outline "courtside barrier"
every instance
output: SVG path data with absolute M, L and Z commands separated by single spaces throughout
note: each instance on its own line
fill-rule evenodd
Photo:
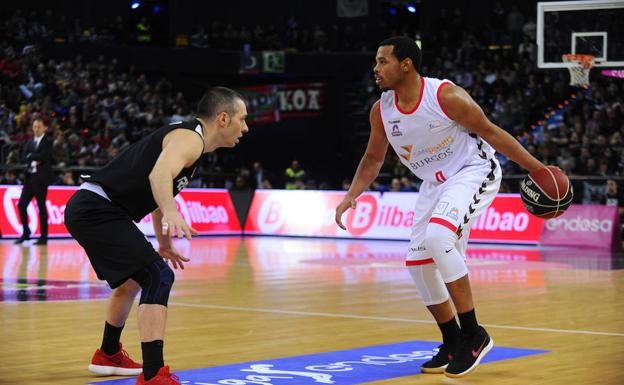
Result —
M 185 189 L 175 198 L 178 208 L 184 219 L 203 235 L 243 234 L 400 240 L 408 240 L 414 216 L 414 204 L 418 193 L 398 192 L 367 192 L 358 198 L 358 204 L 355 210 L 348 210 L 342 218 L 348 230 L 342 230 L 334 223 L 334 210 L 344 196 L 344 191 L 274 190 L 256 190 L 247 214 L 247 200 L 236 199 L 233 203 L 230 193 L 224 189 Z M 567 212 L 560 217 L 545 221 L 528 214 L 522 204 L 518 194 L 499 194 L 489 208 L 473 222 L 471 229 L 469 241 L 487 243 L 538 244 L 549 246 L 576 246 L 618 250 L 621 246 L 618 208 L 598 205 L 571 205 Z M 0 200 L 3 209 L 0 215 L 0 233 L 3 238 L 17 238 L 22 234 L 17 206 L 22 186 L 0 185 Z M 69 237 L 64 221 L 65 205 L 77 187 L 50 186 L 46 203 L 49 217 L 49 237 Z M 34 199 L 28 209 L 31 232 L 35 238 L 39 233 L 38 209 Z M 154 235 L 150 215 L 136 225 L 147 235 Z M 241 223 L 245 224 L 243 231 Z
M 202 235 L 223 234 L 241 234 L 241 228 L 240 223 L 228 191 L 224 189 L 190 189 L 183 190 L 176 198 L 177 207 L 184 219 Z M 17 205 L 21 192 L 21 186 L 5 185 L 0 185 L 0 202 L 2 202 L 2 211 L 0 215 L 0 230 L 3 238 L 16 238 L 20 236 L 22 231 Z M 76 191 L 78 187 L 50 186 L 48 192 L 46 204 L 48 213 L 49 231 L 49 238 L 70 236 L 64 224 L 64 213 L 66 204 L 72 194 Z M 28 208 L 29 224 L 32 235 L 36 237 L 40 232 L 38 208 L 34 199 Z M 147 235 L 154 235 L 150 214 L 136 225 Z
M 342 218 L 347 228 L 346 232 L 334 224 L 334 210 L 344 196 L 344 192 L 332 191 L 256 190 L 244 229 L 245 234 L 254 234 L 323 237 L 383 239 L 408 240 L 414 215 L 414 203 L 418 193 L 398 192 L 366 192 L 359 197 L 356 209 L 347 211 Z M 476 219 L 471 229 L 470 240 L 475 242 L 538 244 L 543 227 L 543 220 L 529 215 L 523 207 L 518 194 L 499 194 L 488 210 Z
M 589 247 L 616 250 L 621 250 L 620 227 L 619 215 L 617 206 L 594 205 L 571 205 L 562 216 L 546 221 L 544 227 L 540 243 L 544 245 Z

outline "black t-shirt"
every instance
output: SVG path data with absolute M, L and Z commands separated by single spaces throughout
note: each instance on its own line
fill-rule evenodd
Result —
M 608 206 L 613 206 L 620 207 L 624 206 L 624 192 L 617 192 L 619 193 L 612 194 L 608 193 L 604 195 L 603 201 L 602 203 Z
M 113 159 L 104 167 L 84 180 L 101 186 L 112 202 L 123 208 L 136 223 L 145 216 L 155 210 L 157 206 L 153 196 L 149 179 L 149 175 L 162 151 L 162 143 L 165 136 L 174 129 L 188 129 L 197 132 L 203 140 L 203 133 L 201 123 L 196 119 L 188 121 L 174 123 L 162 127 L 132 145 Z M 183 168 L 173 181 L 173 196 L 177 195 L 190 181 L 194 175 L 202 155 L 198 153 L 198 158 L 191 167 Z

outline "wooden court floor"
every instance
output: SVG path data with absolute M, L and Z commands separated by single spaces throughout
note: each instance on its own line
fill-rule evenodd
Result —
M 178 273 L 170 302 L 165 351 L 166 362 L 178 371 L 419 340 L 439 341 L 438 331 L 426 309 L 422 306 L 403 262 L 405 242 L 321 240 L 265 237 L 199 237 L 190 242 L 178 241 L 177 246 L 192 259 L 185 270 Z M 624 274 L 621 257 L 590 250 L 568 250 L 472 245 L 468 257 L 478 316 L 498 346 L 542 350 L 546 353 L 484 364 L 464 379 L 452 380 L 440 375 L 414 375 L 364 383 L 389 384 L 624 384 Z M 0 289 L 0 384 L 83 384 L 110 379 L 93 377 L 86 369 L 91 355 L 100 344 L 107 287 L 97 280 L 81 248 L 73 240 L 53 240 L 45 247 L 13 245 L 10 241 L 0 241 L 1 284 Z M 130 354 L 141 361 L 135 308 L 121 338 Z

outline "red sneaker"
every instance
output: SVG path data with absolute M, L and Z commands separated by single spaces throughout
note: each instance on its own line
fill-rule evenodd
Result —
M 155 376 L 148 381 L 144 380 L 144 374 L 142 373 L 138 376 L 135 385 L 181 385 L 178 377 L 170 372 L 169 366 L 162 366 L 159 370 L 156 376 Z
M 99 375 L 137 375 L 142 373 L 142 365 L 132 360 L 123 348 L 121 342 L 119 345 L 120 351 L 110 356 L 105 354 L 101 349 L 97 349 L 94 354 L 88 367 L 89 371 Z

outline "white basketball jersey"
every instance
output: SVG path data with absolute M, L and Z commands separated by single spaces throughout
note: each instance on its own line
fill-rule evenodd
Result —
M 415 107 L 412 111 L 403 111 L 399 108 L 397 99 L 393 90 L 384 92 L 381 96 L 379 105 L 385 132 L 390 144 L 398 155 L 402 163 L 421 179 L 436 184 L 441 183 L 467 165 L 477 165 L 481 164 L 490 168 L 490 159 L 494 158 L 494 150 L 489 144 L 448 117 L 441 107 L 439 101 L 439 95 L 441 88 L 445 83 L 452 84 L 449 80 L 422 77 L 422 90 L 420 98 Z

